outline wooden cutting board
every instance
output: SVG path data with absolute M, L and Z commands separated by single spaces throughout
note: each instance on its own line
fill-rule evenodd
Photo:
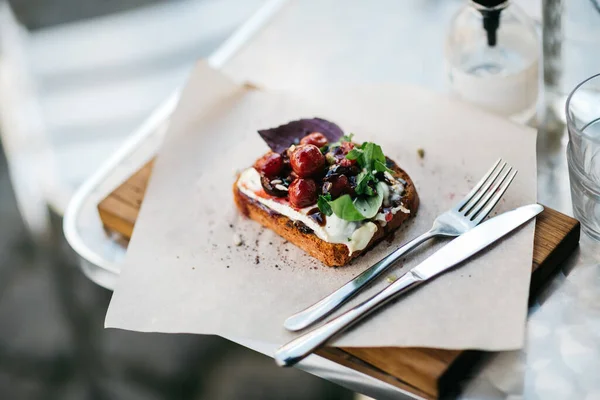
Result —
M 342 348 L 326 347 L 319 350 L 317 354 L 338 363 L 425 398 L 436 398 L 449 396 L 456 393 L 460 381 L 465 378 L 484 354 L 483 352 L 419 348 Z M 573 251 L 579 245 L 580 225 L 578 221 L 547 207 L 537 218 L 535 231 L 530 294 L 530 302 L 534 299 L 537 292 L 559 266 Z M 102 222 L 107 230 L 120 233 L 125 239 L 130 239 L 152 170 L 153 160 L 142 168 L 100 202 L 98 208 Z

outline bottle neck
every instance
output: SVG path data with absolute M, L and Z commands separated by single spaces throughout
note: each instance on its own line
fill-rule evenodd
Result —
M 471 5 L 480 12 L 483 18 L 483 27 L 486 32 L 488 46 L 492 47 L 496 46 L 497 40 L 497 33 L 500 23 L 500 15 L 503 10 L 509 6 L 509 0 L 499 1 L 471 0 Z
M 508 7 L 510 3 L 510 0 L 496 1 L 474 0 L 470 0 L 470 4 L 475 8 L 480 11 L 484 10 L 489 11 L 500 11 Z

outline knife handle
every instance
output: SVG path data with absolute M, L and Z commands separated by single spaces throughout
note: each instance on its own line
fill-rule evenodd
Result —
M 432 229 L 413 239 L 400 247 L 348 282 L 338 289 L 311 306 L 287 318 L 284 323 L 284 327 L 288 330 L 293 331 L 297 331 L 307 327 L 331 313 L 355 295 L 386 270 L 404 255 L 427 240 L 437 235 L 437 231 Z
M 409 271 L 384 290 L 353 308 L 338 317 L 315 329 L 293 340 L 281 347 L 277 350 L 274 357 L 276 362 L 279 366 L 292 366 L 303 359 L 336 335 L 342 332 L 365 317 L 370 313 L 388 302 L 398 295 L 406 292 L 419 285 L 423 280 L 412 272 Z

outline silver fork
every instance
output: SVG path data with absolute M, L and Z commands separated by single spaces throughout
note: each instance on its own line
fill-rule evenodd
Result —
M 431 229 L 405 244 L 366 270 L 337 290 L 306 309 L 291 316 L 284 321 L 284 327 L 291 331 L 297 331 L 305 328 L 318 321 L 335 310 L 365 287 L 404 255 L 424 242 L 435 237 L 456 237 L 468 231 L 483 221 L 500 199 L 514 178 L 517 172 L 500 158 L 487 173 L 467 195 L 451 209 L 438 216 L 435 220 Z M 493 196 L 496 192 L 499 196 Z

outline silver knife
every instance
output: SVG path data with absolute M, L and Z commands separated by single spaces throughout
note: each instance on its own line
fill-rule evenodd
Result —
M 291 366 L 297 363 L 313 352 L 332 338 L 399 295 L 404 293 L 429 280 L 475 254 L 504 236 L 531 219 L 543 211 L 543 207 L 538 204 L 531 204 L 504 213 L 488 220 L 453 240 L 417 266 L 406 273 L 382 291 L 336 318 L 313 330 L 300 336 L 279 348 L 276 352 L 274 357 L 276 362 L 279 366 Z

